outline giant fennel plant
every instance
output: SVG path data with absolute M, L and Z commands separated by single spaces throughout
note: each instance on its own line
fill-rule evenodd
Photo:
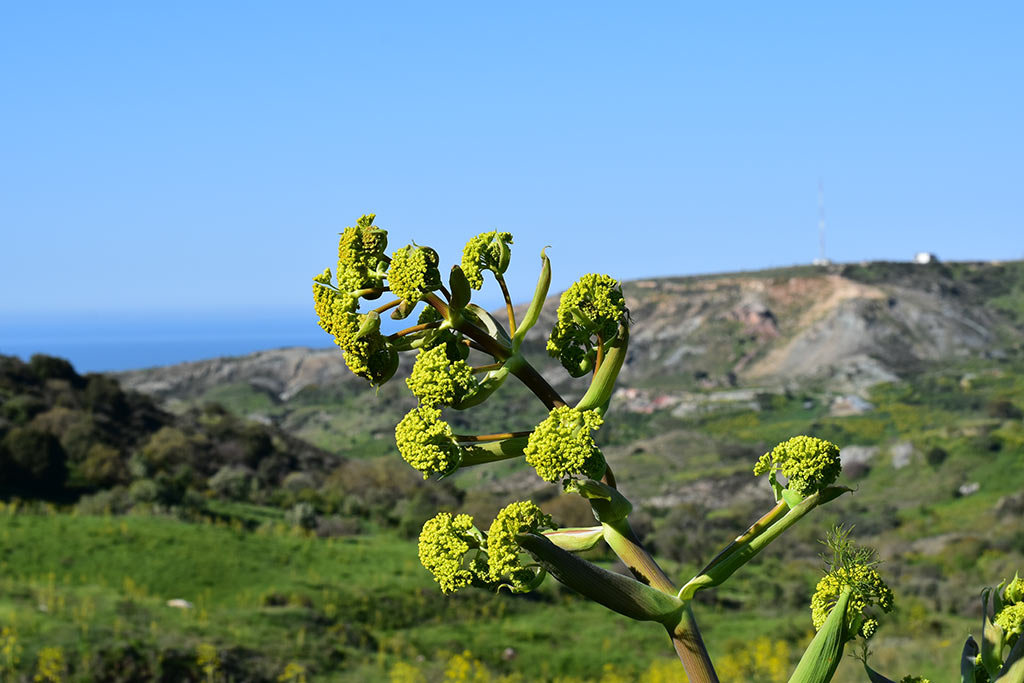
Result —
M 542 250 L 539 279 L 527 310 L 518 320 L 504 277 L 510 263 L 513 235 L 495 230 L 472 237 L 444 283 L 437 252 L 413 243 L 387 254 L 387 232 L 374 224 L 375 215 L 365 215 L 341 233 L 336 273 L 327 270 L 313 278 L 314 305 L 321 327 L 334 338 L 350 370 L 377 387 L 394 377 L 401 353 L 415 353 L 415 361 L 406 383 L 419 402 L 395 427 L 398 452 L 425 477 L 443 478 L 462 468 L 521 457 L 540 478 L 590 502 L 596 525 L 564 528 L 529 500 L 508 504 L 488 526 L 467 515 L 441 512 L 424 523 L 419 540 L 419 559 L 445 594 L 469 587 L 525 593 L 536 588 L 548 575 L 582 595 L 630 619 L 653 622 L 665 629 L 690 682 L 705 683 L 718 680 L 691 607 L 696 592 L 717 587 L 799 520 L 851 489 L 834 484 L 841 470 L 839 447 L 822 439 L 799 435 L 774 447 L 753 465 L 754 476 L 766 475 L 777 503 L 690 578 L 677 584 L 661 568 L 630 527 L 631 502 L 617 489 L 615 476 L 593 437 L 602 426 L 629 346 L 630 319 L 620 284 L 608 275 L 585 274 L 563 293 L 546 347 L 572 377 L 589 376 L 589 387 L 577 402 L 569 404 L 522 355 L 523 341 L 540 318 L 551 280 L 551 262 Z M 848 643 L 863 639 L 859 654 L 870 682 L 890 681 L 867 665 L 867 642 L 878 626 L 878 616 L 893 609 L 893 595 L 878 572 L 873 552 L 855 546 L 841 528 L 827 538 L 832 555 L 811 601 L 811 617 L 816 633 L 789 680 L 794 683 L 829 682 Z M 1024 592 L 1020 578 L 987 592 L 982 646 L 969 638 L 962 657 L 961 683 L 1024 683 Z M 467 410 L 492 397 L 510 375 L 525 385 L 550 411 L 530 432 L 457 435 L 443 417 L 446 410 Z M 507 306 L 507 328 L 472 300 L 473 291 L 482 289 L 486 277 L 494 278 Z M 631 576 L 609 571 L 577 555 L 604 542 L 629 569 Z M 395 321 L 415 317 L 415 323 L 389 335 L 381 331 L 381 316 L 388 312 Z M 907 675 L 900 683 L 925 680 Z

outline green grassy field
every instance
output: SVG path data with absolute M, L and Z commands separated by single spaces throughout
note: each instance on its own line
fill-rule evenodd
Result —
M 0 514 L 3 549 L 0 564 L 0 620 L 6 629 L 0 644 L 0 666 L 6 680 L 30 680 L 41 658 L 58 656 L 66 680 L 321 680 L 325 681 L 454 680 L 493 681 L 593 680 L 597 681 L 674 680 L 677 670 L 666 637 L 658 628 L 613 615 L 550 584 L 530 596 L 491 595 L 477 590 L 443 597 L 418 564 L 414 543 L 386 534 L 325 540 L 272 521 L 250 530 L 242 521 L 214 523 L 178 520 L 154 515 L 96 516 L 65 514 L 41 507 L 26 512 L 9 505 Z M 780 589 L 769 574 L 809 591 L 817 570 L 806 561 L 790 567 L 777 556 L 741 574 L 724 594 L 733 600 L 697 605 L 704 633 L 725 680 L 784 681 L 810 633 L 808 610 L 764 598 Z M 899 666 L 943 680 L 931 651 L 940 647 L 945 671 L 951 671 L 967 625 L 962 619 L 933 615 L 911 600 L 887 626 L 873 647 L 879 666 L 899 660 Z M 858 681 L 858 666 L 851 658 L 837 680 Z M 176 609 L 165 604 L 174 597 L 191 601 L 193 609 Z

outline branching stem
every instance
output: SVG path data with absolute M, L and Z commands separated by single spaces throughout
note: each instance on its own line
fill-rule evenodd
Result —
M 504 362 L 496 362 L 494 363 L 480 366 L 476 366 L 469 368 L 474 374 L 479 373 L 489 372 L 493 370 L 497 370 L 504 366 Z
M 438 328 L 442 324 L 438 321 L 428 323 L 424 323 L 412 326 L 388 336 L 388 341 L 393 341 L 406 335 L 425 330 Z

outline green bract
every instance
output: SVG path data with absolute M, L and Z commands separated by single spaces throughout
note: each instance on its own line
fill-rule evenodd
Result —
M 846 614 L 846 628 L 848 640 L 858 633 L 866 638 L 872 635 L 878 623 L 873 619 L 864 619 L 863 610 L 870 605 L 876 605 L 887 613 L 893 609 L 894 599 L 893 594 L 874 567 L 864 564 L 853 564 L 836 567 L 822 578 L 818 583 L 811 602 L 812 620 L 816 629 L 820 629 L 834 606 L 840 594 L 848 588 L 852 591 Z
M 341 234 L 339 242 L 337 278 L 339 291 L 352 292 L 364 289 L 382 287 L 389 260 L 385 253 L 387 245 L 387 232 L 372 225 L 375 215 L 370 213 L 359 218 L 356 226 L 346 228 Z
M 558 318 L 547 343 L 548 352 L 559 359 L 570 375 L 577 377 L 586 373 L 592 365 L 598 337 L 605 343 L 613 338 L 627 313 L 620 283 L 607 275 L 586 274 L 562 294 L 557 313 Z
M 520 560 L 521 550 L 516 539 L 516 535 L 536 532 L 543 528 L 551 528 L 551 516 L 545 515 L 532 501 L 523 501 L 510 504 L 501 510 L 491 524 L 487 536 L 488 572 L 490 581 L 509 586 L 515 592 L 522 592 L 530 588 L 530 584 L 536 577 L 535 570 L 522 567 Z
M 433 473 L 446 473 L 458 466 L 460 450 L 447 423 L 440 420 L 441 410 L 430 405 L 412 409 L 398 424 L 395 430 L 396 442 L 401 455 L 411 466 L 423 473 L 424 478 Z
M 451 405 L 460 401 L 477 383 L 469 366 L 462 359 L 452 361 L 448 355 L 448 344 L 441 344 L 426 350 L 421 350 L 417 356 L 411 375 L 406 381 L 409 388 L 423 406 Z
M 432 248 L 409 245 L 396 251 L 393 255 L 387 277 L 391 292 L 399 298 L 412 303 L 420 301 L 424 294 L 438 289 L 441 284 L 438 268 L 439 260 L 437 253 Z
M 533 431 L 524 450 L 526 460 L 546 482 L 554 482 L 575 474 L 581 474 L 590 479 L 601 479 L 606 467 L 603 456 L 590 433 L 600 427 L 603 422 L 601 415 L 595 410 L 579 410 L 566 405 L 551 410 L 548 418 L 541 422 Z
M 464 247 L 462 258 L 461 267 L 466 279 L 472 288 L 479 290 L 483 284 L 482 270 L 489 270 L 500 276 L 508 269 L 510 257 L 509 245 L 513 243 L 513 236 L 507 232 L 489 231 L 473 237 Z
M 1024 632 L 1024 603 L 1018 603 L 1004 606 L 994 620 L 995 624 L 1003 630 L 1006 635 L 1008 643 L 1013 644 Z
M 449 513 L 440 513 L 424 523 L 419 538 L 419 558 L 422 564 L 432 575 L 444 593 L 450 593 L 470 584 L 477 576 L 478 563 L 472 561 L 466 566 L 465 558 L 472 548 L 478 547 L 472 516 L 461 514 L 454 517 Z
M 1024 602 L 1024 580 L 1017 573 L 1014 578 L 1006 587 L 1003 596 L 1004 601 L 1011 604 L 1020 602 Z
M 835 481 L 841 471 L 840 452 L 838 446 L 830 442 L 810 436 L 796 436 L 778 445 L 760 457 L 753 470 L 756 476 L 781 471 L 788 481 L 786 488 L 796 493 L 801 497 L 805 497 L 821 490 Z

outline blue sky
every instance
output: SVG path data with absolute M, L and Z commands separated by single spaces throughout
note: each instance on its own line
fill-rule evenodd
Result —
M 1024 51 L 1021 3 L 850 3 L 468 3 L 12 3 L 0 7 L 0 228 L 3 232 L 0 313 L 48 316 L 120 314 L 231 316 L 308 314 L 311 276 L 334 262 L 337 233 L 365 212 L 375 212 L 397 248 L 412 239 L 438 248 L 445 263 L 454 263 L 467 237 L 496 227 L 516 234 L 511 282 L 520 300 L 532 290 L 540 247 L 550 244 L 557 289 L 587 270 L 628 278 L 756 268 L 811 261 L 817 254 L 817 183 L 824 179 L 830 257 L 835 260 L 907 259 L 921 249 L 951 260 L 1024 257 Z

